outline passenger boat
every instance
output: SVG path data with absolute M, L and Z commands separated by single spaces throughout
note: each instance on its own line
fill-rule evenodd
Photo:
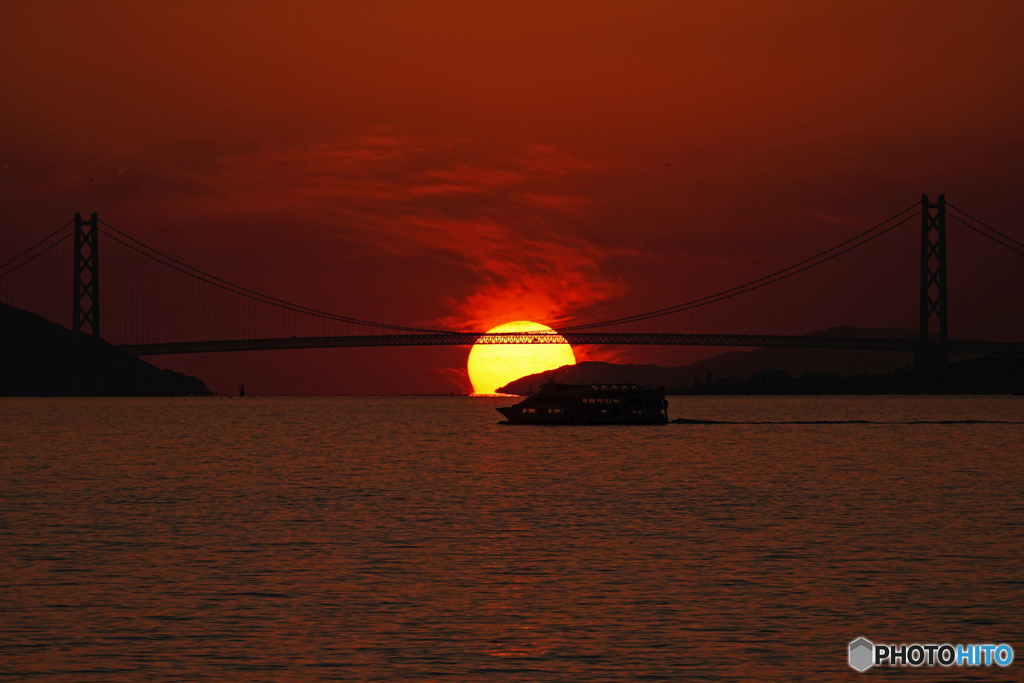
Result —
M 668 403 L 664 395 L 664 387 L 653 388 L 634 384 L 598 385 L 567 385 L 550 381 L 541 386 L 540 390 L 519 403 L 511 406 L 497 408 L 508 420 L 510 424 L 558 424 L 591 425 L 612 424 L 619 425 L 642 424 L 668 424 L 667 407 Z

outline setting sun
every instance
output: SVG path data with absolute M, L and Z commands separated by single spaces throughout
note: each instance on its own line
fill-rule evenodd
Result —
M 467 363 L 467 368 L 475 394 L 495 394 L 497 389 L 523 376 L 558 368 L 565 365 L 572 365 L 576 362 L 572 347 L 567 343 L 551 344 L 477 344 L 472 347 Z M 488 334 L 523 332 L 555 332 L 551 328 L 542 324 L 526 321 L 516 321 L 499 325 L 489 330 Z

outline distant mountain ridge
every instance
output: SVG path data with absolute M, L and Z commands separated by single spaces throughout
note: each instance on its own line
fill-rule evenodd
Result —
M 776 348 L 730 351 L 683 366 L 669 367 L 654 365 L 621 364 L 593 361 L 586 361 L 560 369 L 557 381 L 565 383 L 604 384 L 633 383 L 664 387 L 668 390 L 691 387 L 695 380 L 705 381 L 709 370 L 716 379 L 728 377 L 746 378 L 765 369 L 787 371 L 795 377 L 808 373 L 873 374 L 890 373 L 913 365 L 913 354 L 908 352 L 830 349 Z M 889 338 L 916 337 L 916 332 L 906 330 L 860 329 L 849 327 L 836 327 L 818 333 L 813 336 Z M 499 389 L 500 393 L 529 395 L 553 373 L 549 371 L 520 378 Z
M 40 316 L 0 303 L 0 396 L 28 396 L 45 397 L 68 396 L 206 396 L 212 393 L 201 380 L 181 373 L 158 368 L 100 339 L 67 329 Z

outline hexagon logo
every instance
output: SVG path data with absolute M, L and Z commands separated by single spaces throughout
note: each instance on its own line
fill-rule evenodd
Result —
M 873 666 L 873 643 L 862 637 L 861 637 L 849 643 L 849 665 L 857 671 L 862 672 Z

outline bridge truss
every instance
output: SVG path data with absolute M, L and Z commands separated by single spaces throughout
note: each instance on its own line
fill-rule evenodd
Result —
M 324 337 L 297 337 L 225 340 L 157 344 L 123 345 L 123 349 L 135 355 L 149 355 L 316 348 L 426 346 L 471 346 L 477 344 L 551 344 L 592 345 L 652 345 L 808 348 L 919 352 L 920 340 L 903 338 L 832 337 L 809 336 L 646 333 L 610 333 L 588 332 L 544 333 L 509 333 L 485 334 L 466 332 L 440 332 L 416 334 L 349 335 Z M 947 340 L 947 353 L 1024 355 L 1024 343 L 1008 343 L 962 340 Z

